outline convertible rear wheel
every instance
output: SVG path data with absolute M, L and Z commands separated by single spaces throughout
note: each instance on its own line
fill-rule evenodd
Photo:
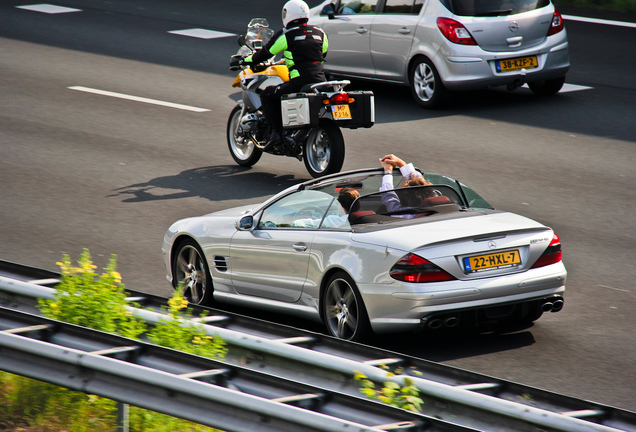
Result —
M 212 281 L 204 256 L 199 246 L 191 238 L 180 242 L 173 259 L 173 286 L 176 288 L 182 285 L 184 297 L 189 301 L 196 304 L 205 305 L 211 302 L 213 290 Z
M 325 322 L 328 330 L 331 335 L 344 340 L 361 341 L 370 334 L 370 326 L 367 313 L 361 297 L 353 280 L 345 272 L 339 272 L 330 277 L 323 295 L 323 301 Z

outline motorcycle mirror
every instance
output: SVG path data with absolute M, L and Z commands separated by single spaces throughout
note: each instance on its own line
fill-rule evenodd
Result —
M 239 46 L 243 46 L 246 45 L 246 39 L 244 35 L 240 35 L 238 38 L 238 42 Z

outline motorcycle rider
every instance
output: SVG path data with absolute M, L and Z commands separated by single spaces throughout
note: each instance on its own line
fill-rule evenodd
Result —
M 263 150 L 267 150 L 282 142 L 283 133 L 280 103 L 282 95 L 298 92 L 307 84 L 326 81 L 324 70 L 322 63 L 327 53 L 328 47 L 328 40 L 326 35 L 320 28 L 308 24 L 309 8 L 303 0 L 289 0 L 282 8 L 282 19 L 284 28 L 275 33 L 266 46 L 243 60 L 244 63 L 258 64 L 282 52 L 289 72 L 290 80 L 279 85 L 266 88 L 261 95 L 262 109 L 264 115 L 271 128 L 271 136 Z

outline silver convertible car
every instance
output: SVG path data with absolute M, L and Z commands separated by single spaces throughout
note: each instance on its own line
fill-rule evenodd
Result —
M 239 207 L 177 221 L 166 232 L 162 249 L 169 280 L 175 287 L 183 286 L 185 295 L 191 302 L 210 305 L 217 302 L 263 309 L 323 321 L 330 335 L 347 340 L 362 340 L 375 333 L 402 332 L 450 327 L 485 328 L 492 325 L 525 324 L 538 319 L 544 312 L 561 310 L 567 272 L 562 262 L 559 237 L 548 227 L 522 216 L 494 209 L 473 190 L 457 180 L 439 174 L 423 174 L 429 185 L 401 187 L 402 175 L 393 175 L 394 189 L 380 191 L 383 169 L 367 169 L 340 173 L 308 181 L 286 189 L 260 204 Z M 354 193 L 354 201 L 345 209 L 339 200 L 343 192 Z
M 527 83 L 532 91 L 541 95 L 557 93 L 561 88 L 570 65 L 568 41 L 562 17 L 550 0 L 327 0 L 311 10 L 310 23 L 319 26 L 327 33 L 330 44 L 325 66 L 334 75 L 363 78 L 409 85 L 416 102 L 423 107 L 434 108 L 449 99 L 449 90 L 472 90 L 495 86 L 505 86 L 512 89 Z

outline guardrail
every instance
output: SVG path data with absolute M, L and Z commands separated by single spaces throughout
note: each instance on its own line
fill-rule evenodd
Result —
M 339 341 L 329 337 L 207 308 L 195 308 L 195 314 L 206 309 L 210 314 L 203 327 L 212 335 L 218 334 L 228 342 L 229 348 L 228 362 L 243 365 L 251 369 L 326 389 L 353 397 L 359 397 L 358 383 L 352 379 L 355 370 L 359 370 L 378 383 L 388 381 L 386 371 L 376 366 L 383 364 L 393 367 L 416 368 L 423 376 L 407 375 L 420 390 L 424 403 L 423 416 L 482 430 L 531 431 L 543 430 L 568 431 L 636 431 L 636 414 L 631 412 L 576 399 L 513 383 L 366 346 Z M 55 285 L 56 274 L 33 270 L 31 276 L 28 269 L 0 261 L 0 270 L 10 268 L 14 274 L 12 278 L 0 276 L 0 304 L 16 309 L 36 311 L 34 298 L 53 296 L 53 289 L 42 285 Z M 167 299 L 136 292 L 133 299 L 154 310 L 134 309 L 133 312 L 151 322 L 159 318 L 158 311 Z M 401 375 L 389 379 L 401 383 L 407 376 Z M 35 276 L 37 283 L 29 282 Z

